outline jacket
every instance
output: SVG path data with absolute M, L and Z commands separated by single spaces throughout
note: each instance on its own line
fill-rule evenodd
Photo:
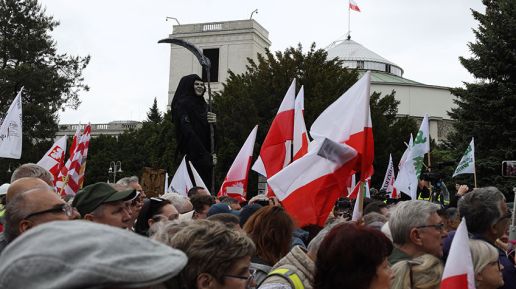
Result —
M 311 260 L 303 249 L 299 246 L 294 246 L 287 255 L 275 264 L 266 278 L 261 284 L 257 283 L 260 289 L 312 289 L 313 275 L 315 271 L 315 263 Z M 298 288 L 300 284 L 302 284 L 302 288 Z M 284 276 L 286 272 L 288 276 Z M 294 288 L 291 286 L 295 284 Z

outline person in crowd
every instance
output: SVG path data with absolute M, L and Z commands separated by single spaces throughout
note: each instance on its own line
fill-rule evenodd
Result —
M 391 242 L 380 232 L 374 229 L 361 226 L 355 223 L 343 223 L 335 226 L 323 240 L 317 253 L 313 286 L 316 289 L 352 288 L 357 289 L 389 289 L 393 275 L 387 259 L 393 248 Z
M 6 207 L 5 222 L 4 241 L 0 243 L 0 252 L 4 249 L 6 245 L 28 230 L 35 227 L 48 222 L 58 220 L 70 220 L 73 215 L 72 207 L 59 197 L 46 183 L 44 187 L 37 187 L 17 194 L 9 202 Z M 19 181 L 24 181 L 20 179 Z
M 363 220 L 365 225 L 372 228 L 379 230 L 381 230 L 381 229 L 385 223 L 387 223 L 388 220 L 386 216 L 382 214 L 372 211 L 363 216 Z
M 232 209 L 230 205 L 226 203 L 217 203 L 219 204 L 215 204 L 210 207 L 207 213 L 207 217 L 208 217 L 219 214 L 232 214 L 236 216 L 238 216 L 240 212 L 241 211 L 236 211 Z
M 156 239 L 169 245 L 186 253 L 188 260 L 186 267 L 181 272 L 178 277 L 177 288 L 182 289 L 207 289 L 218 288 L 247 289 L 255 286 L 254 275 L 250 268 L 251 256 L 253 256 L 255 251 L 255 246 L 250 238 L 241 232 L 234 230 L 228 228 L 222 224 L 216 222 L 205 220 L 199 220 L 190 223 L 175 233 L 170 239 L 165 236 L 166 240 Z
M 511 219 L 511 214 L 508 210 L 504 195 L 495 187 L 486 187 L 482 188 L 477 188 L 466 194 L 459 200 L 458 204 L 459 214 L 465 218 L 468 230 L 473 239 L 477 239 L 487 242 L 496 247 L 496 240 L 501 237 L 507 232 Z M 507 256 L 506 252 L 501 249 L 497 248 L 499 253 L 499 260 L 504 269 L 502 271 L 504 282 L 503 289 L 516 288 L 516 270 L 514 261 Z M 445 256 L 448 252 L 455 233 L 451 232 L 445 242 Z
M 445 225 L 445 229 L 447 232 L 456 231 L 460 223 L 460 217 L 458 209 L 454 207 L 450 207 L 445 209 L 444 210 L 442 215 L 443 217 L 443 222 Z
M 180 220 L 179 219 L 172 221 L 166 221 L 158 223 L 154 226 L 149 229 L 149 234 L 150 238 L 166 244 L 170 244 L 170 240 L 175 236 L 175 234 L 192 223 L 199 221 L 189 220 Z
M 190 199 L 195 196 L 200 195 L 206 195 L 210 196 L 210 194 L 205 188 L 197 186 L 195 186 L 191 188 L 187 193 L 188 198 Z
M 493 246 L 486 242 L 479 240 L 470 240 L 469 243 L 474 268 L 475 278 L 475 284 L 477 289 L 496 289 L 501 287 L 505 284 L 502 275 L 503 265 L 500 264 L 498 250 Z
M 331 223 L 336 219 L 341 218 L 345 220 L 351 220 L 353 209 L 353 205 L 349 199 L 347 198 L 340 198 L 336 200 L 333 210 L 332 209 L 332 214 L 328 217 L 327 224 Z
M 236 215 L 229 213 L 220 213 L 218 214 L 212 215 L 207 218 L 207 220 L 223 223 L 222 224 L 231 229 L 236 230 L 243 231 L 239 223 L 239 219 Z
M 190 200 L 192 204 L 193 208 L 193 210 L 192 211 L 182 215 L 180 217 L 181 220 L 196 219 L 206 219 L 207 217 L 208 212 L 211 206 L 215 204 L 214 198 L 210 195 L 200 194 L 201 195 L 196 195 L 191 198 Z
M 166 221 L 172 221 L 178 219 L 179 214 L 176 208 L 172 205 L 170 201 L 160 198 L 151 198 L 145 200 L 135 225 L 135 232 L 144 236 L 148 236 L 148 231 L 150 227 L 159 222 Z
M 443 253 L 443 238 L 447 236 L 442 221 L 437 212 L 441 206 L 427 201 L 417 200 L 400 202 L 391 212 L 389 222 L 389 226 L 393 242 L 395 246 L 393 251 L 389 258 L 389 262 L 393 267 L 395 274 L 395 278 L 393 282 L 393 289 L 404 289 L 407 281 L 407 272 L 415 272 L 417 269 L 410 267 L 415 264 L 419 265 L 418 269 L 422 272 L 426 270 L 431 270 L 437 274 L 429 274 L 422 276 L 423 280 L 419 281 L 418 284 L 435 284 L 439 285 L 443 271 L 443 267 L 440 261 Z M 431 280 L 425 279 L 431 276 Z
M 240 226 L 243 228 L 245 224 L 251 216 L 264 206 L 261 205 L 259 204 L 247 204 L 249 205 L 245 205 L 240 211 Z
M 441 260 L 433 255 L 429 254 L 425 254 L 408 260 L 403 260 L 393 265 L 392 267 L 395 277 L 391 286 L 391 289 L 404 289 L 408 288 L 413 289 L 439 289 L 443 271 L 444 269 Z
M 6 183 L 0 186 L 0 235 L 3 231 L 4 216 L 5 212 L 6 198 L 7 191 L 9 187 L 10 184 Z M 0 236 L 0 243 L 2 237 Z
M 248 219 L 243 228 L 256 245 L 256 254 L 252 260 L 251 268 L 256 270 L 256 278 L 257 284 L 260 284 L 265 278 L 273 265 L 286 255 L 290 251 L 293 232 L 295 228 L 293 221 L 283 208 L 278 206 L 265 206 L 259 210 Z
M 0 257 L 0 288 L 51 288 L 55 289 L 76 288 L 98 288 L 102 289 L 121 288 L 171 288 L 170 279 L 177 275 L 185 266 L 187 262 L 187 258 L 183 252 L 160 243 L 127 231 L 108 226 L 79 220 L 65 222 L 59 221 L 47 223 L 30 230 L 22 235 L 10 244 Z
M 389 217 L 389 213 L 388 206 L 386 203 L 379 201 L 373 201 L 364 207 L 364 215 L 369 214 L 367 213 L 375 212 L 383 215 L 388 218 Z
M 139 216 L 144 204 L 145 197 L 142 197 L 141 190 L 134 189 L 134 187 L 142 187 L 137 183 L 132 182 L 133 186 L 126 185 L 119 183 L 114 184 L 110 184 L 114 189 L 120 192 L 130 190 L 136 190 L 136 197 L 129 201 L 127 201 L 127 205 L 130 210 L 131 214 L 131 218 L 128 222 L 130 225 L 130 229 L 134 230 L 135 223 Z M 128 180 L 131 178 L 123 178 Z M 124 183 L 126 182 L 121 182 Z
M 132 200 L 137 196 L 137 192 L 133 189 L 122 191 L 118 191 L 110 185 L 106 183 L 99 182 L 94 184 L 89 185 L 80 190 L 73 199 L 72 205 L 77 208 L 83 219 L 90 221 L 109 225 L 125 229 L 131 229 L 133 225 L 131 222 L 132 218 L 131 211 L 128 203 L 126 202 Z
M 24 177 L 14 180 L 10 185 L 6 193 L 6 204 L 17 195 L 26 191 L 37 188 L 48 189 L 48 188 L 52 189 L 52 187 L 48 185 L 45 181 L 39 178 L 35 177 Z
M 343 221 L 339 220 L 327 226 L 323 229 L 315 236 L 311 240 L 306 250 L 299 246 L 294 246 L 287 255 L 278 261 L 273 267 L 268 275 L 260 285 L 259 289 L 312 289 L 313 277 L 315 270 L 315 262 L 319 248 L 323 240 L 331 229 L 336 225 Z
M 193 210 L 193 207 L 189 199 L 189 198 L 180 195 L 176 193 L 167 193 L 163 195 L 162 194 L 161 198 L 169 200 L 174 206 L 178 211 L 180 214 L 184 214 Z
M 232 210 L 236 210 L 237 211 L 241 209 L 241 206 L 238 200 L 235 199 L 228 196 L 223 196 L 219 198 L 220 202 L 223 203 L 227 204 L 230 206 Z
M 20 166 L 12 173 L 11 178 L 11 183 L 19 179 L 27 177 L 38 178 L 42 180 L 51 187 L 55 186 L 54 185 L 54 178 L 51 173 L 42 167 L 36 164 L 32 163 L 27 163 Z

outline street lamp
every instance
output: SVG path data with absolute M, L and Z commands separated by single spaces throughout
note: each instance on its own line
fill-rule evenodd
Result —
M 113 177 L 113 183 L 116 183 L 116 177 L 117 173 L 121 173 L 123 172 L 121 168 L 121 161 L 111 161 L 110 164 L 110 166 L 108 170 L 108 174 L 111 175 L 112 173 Z

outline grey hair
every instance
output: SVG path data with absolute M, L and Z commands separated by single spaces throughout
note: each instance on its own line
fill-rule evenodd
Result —
M 501 209 L 501 205 L 505 198 L 503 194 L 495 187 L 486 187 L 482 188 L 477 188 L 467 194 L 459 200 L 458 205 L 459 212 L 462 217 L 465 217 L 469 233 L 480 234 L 486 232 L 492 225 L 496 223 L 502 215 Z
M 26 177 L 31 177 L 38 178 L 44 181 L 49 185 L 53 185 L 54 178 L 51 173 L 42 167 L 36 164 L 32 163 L 27 163 L 18 167 L 13 173 L 11 177 L 11 183 L 19 179 Z
M 178 211 L 181 214 L 183 214 L 192 210 L 193 210 L 193 206 L 188 198 L 184 196 L 182 196 L 176 193 L 167 193 L 163 195 L 160 197 L 170 201 Z
M 498 250 L 493 246 L 485 241 L 479 240 L 475 240 L 469 239 L 469 245 L 473 262 L 474 270 L 475 274 L 480 273 L 485 267 L 487 265 L 491 262 L 498 260 L 499 256 Z
M 310 242 L 307 247 L 307 251 L 317 256 L 317 252 L 322 242 L 326 236 L 331 230 L 333 228 L 337 225 L 346 222 L 345 220 L 341 218 L 337 218 L 337 219 L 323 228 Z
M 194 221 L 192 220 L 175 220 L 171 221 L 165 221 L 156 223 L 153 227 L 153 232 L 148 232 L 152 239 L 158 241 L 170 246 L 171 240 L 175 234 L 186 227 Z
M 115 183 L 117 184 L 127 186 L 128 186 L 132 183 L 137 183 L 139 182 L 139 178 L 136 176 L 132 176 L 130 177 L 126 177 L 122 178 Z
M 5 228 L 4 233 L 7 241 L 10 242 L 20 235 L 19 228 L 19 224 L 25 217 L 31 213 L 31 208 L 27 204 L 26 191 L 17 195 L 11 200 L 7 204 L 5 211 Z
M 411 200 L 409 201 L 401 202 L 392 210 L 389 222 L 389 227 L 392 235 L 393 243 L 400 245 L 407 244 L 410 240 L 410 232 L 414 227 L 426 225 L 430 216 L 435 213 L 440 209 L 439 205 L 427 201 L 417 200 Z

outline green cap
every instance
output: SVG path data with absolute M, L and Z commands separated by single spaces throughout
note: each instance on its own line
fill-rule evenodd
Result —
M 121 191 L 118 191 L 110 185 L 102 182 L 100 182 L 93 184 L 89 185 L 80 190 L 73 199 L 72 206 L 76 208 L 82 216 L 92 212 L 102 204 L 112 202 L 124 200 L 129 200 L 133 199 L 137 196 L 137 192 L 133 189 Z

